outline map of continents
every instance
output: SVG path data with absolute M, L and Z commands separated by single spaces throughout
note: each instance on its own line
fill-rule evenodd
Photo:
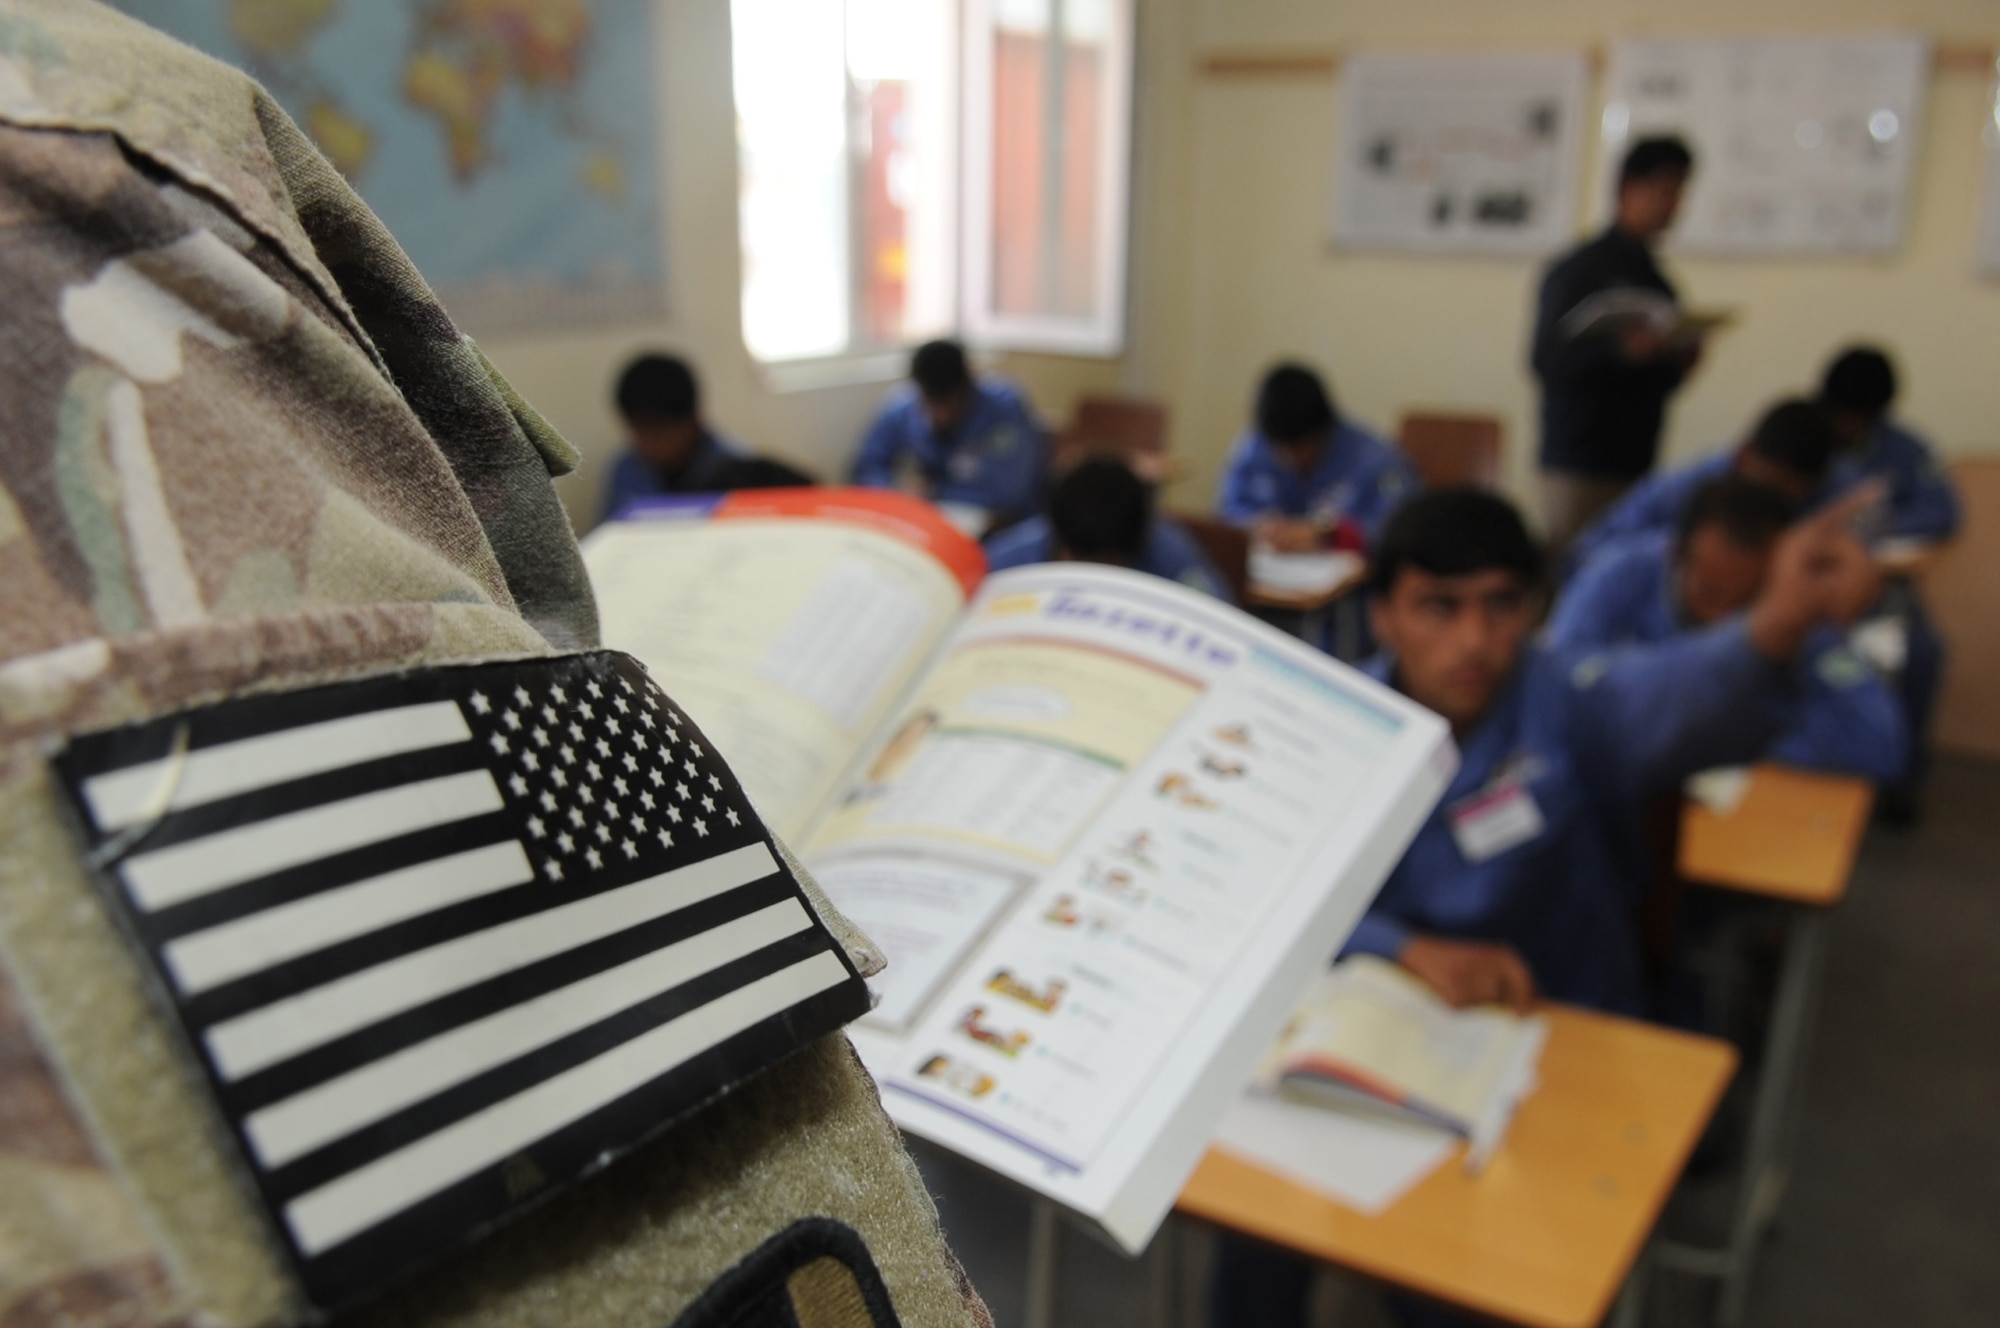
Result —
M 462 325 L 475 332 L 557 323 L 641 317 L 659 311 L 661 282 L 651 0 L 117 0 L 129 13 L 250 72 L 268 87 L 383 219 Z

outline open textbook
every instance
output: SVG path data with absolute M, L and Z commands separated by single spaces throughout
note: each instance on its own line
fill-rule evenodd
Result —
M 1620 333 L 1624 327 L 1634 323 L 1646 323 L 1671 345 L 1682 348 L 1699 344 L 1714 333 L 1733 325 L 1737 317 L 1733 310 L 1692 311 L 1681 308 L 1669 295 L 1645 287 L 1616 287 L 1588 296 L 1562 318 L 1559 329 L 1570 338 Z
M 720 748 L 767 820 L 804 858 L 835 903 L 885 950 L 890 966 L 871 982 L 878 1004 L 851 1034 L 899 1125 L 1059 1201 L 1135 1251 L 1147 1242 L 1313 971 L 1329 961 L 1445 787 L 1458 759 L 1443 721 L 1391 691 L 1241 612 L 1167 581 L 1093 564 L 1049 564 L 983 577 L 980 550 L 927 506 L 899 495 L 834 489 L 764 492 L 668 503 L 597 530 L 583 543 L 609 646 L 638 655 Z
M 1544 1018 L 1517 1016 L 1496 1006 L 1453 1010 L 1420 981 L 1394 963 L 1359 954 L 1318 977 L 1257 1072 L 1257 1087 L 1298 1101 L 1341 1108 L 1390 1112 L 1461 1136 L 1469 1142 L 1468 1164 L 1478 1168 L 1499 1144 L 1516 1108 L 1532 1087 L 1547 1028 Z

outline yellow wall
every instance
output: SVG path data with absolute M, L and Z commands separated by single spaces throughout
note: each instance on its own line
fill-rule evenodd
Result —
M 1225 51 L 1324 51 L 1363 46 L 1418 48 L 1594 48 L 1623 33 L 1769 33 L 1907 28 L 1953 43 L 2000 41 L 2000 9 L 1990 0 L 1903 0 L 1893 8 L 1863 0 L 1494 0 L 1140 0 L 1130 342 L 1122 360 L 1002 356 L 1053 420 L 1083 391 L 1132 390 L 1167 400 L 1188 476 L 1170 500 L 1199 506 L 1260 370 L 1278 355 L 1301 355 L 1326 367 L 1345 407 L 1385 430 L 1405 407 L 1430 404 L 1495 412 L 1507 419 L 1512 478 L 1522 482 L 1530 471 L 1532 394 L 1521 356 L 1537 263 L 1336 253 L 1323 240 L 1337 85 L 1330 77 L 1220 79 L 1197 74 L 1199 57 Z M 1945 72 L 1933 78 L 1906 246 L 1893 259 L 1850 262 L 1674 260 L 1673 270 L 1691 302 L 1738 307 L 1744 315 L 1677 403 L 1669 435 L 1673 454 L 1696 452 L 1731 434 L 1771 396 L 1806 383 L 1830 346 L 1849 336 L 1880 336 L 1900 350 L 1907 378 L 1904 412 L 1954 454 L 2000 450 L 1995 348 L 2000 346 L 2000 285 L 1975 279 L 1970 260 L 1988 79 L 1978 72 Z M 626 355 L 656 345 L 690 352 L 703 372 L 714 422 L 759 447 L 836 477 L 888 379 L 784 392 L 744 352 L 740 334 L 728 0 L 660 0 L 658 30 L 670 315 L 658 324 L 486 341 L 486 349 L 526 396 L 589 455 L 584 471 L 561 486 L 579 528 L 588 523 L 617 434 L 609 382 Z
M 1942 41 L 1988 45 L 2000 36 L 2000 10 L 1987 0 L 1907 0 L 1895 6 L 1853 0 L 1676 0 L 1676 4 L 1606 0 L 1162 0 L 1145 10 L 1145 112 L 1156 121 L 1141 164 L 1140 213 L 1166 219 L 1143 246 L 1136 274 L 1138 322 L 1151 333 L 1133 348 L 1127 380 L 1170 401 L 1190 479 L 1174 502 L 1199 505 L 1261 369 L 1276 356 L 1299 355 L 1326 368 L 1345 408 L 1385 431 L 1410 406 L 1454 407 L 1499 414 L 1507 423 L 1509 481 L 1522 492 L 1532 469 L 1534 395 L 1524 362 L 1527 322 L 1539 261 L 1402 257 L 1336 252 L 1323 239 L 1334 130 L 1336 79 L 1322 75 L 1222 77 L 1196 73 L 1200 57 L 1224 52 L 1308 53 L 1367 47 L 1416 49 L 1597 48 L 1619 36 L 1910 29 Z M 1678 399 L 1669 425 L 1669 455 L 1689 456 L 1732 436 L 1773 396 L 1809 385 L 1830 348 L 1851 337 L 1879 337 L 1898 350 L 1906 374 L 1902 411 L 1953 454 L 2000 450 L 2000 388 L 1996 388 L 1994 347 L 2000 347 L 2000 285 L 1975 278 L 1971 258 L 1990 77 L 1984 72 L 1948 70 L 1933 76 L 1906 242 L 1892 259 L 1852 261 L 1668 260 L 1690 303 L 1738 308 L 1743 315 Z

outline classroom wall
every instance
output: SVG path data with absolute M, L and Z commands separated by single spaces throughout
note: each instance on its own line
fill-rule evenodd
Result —
M 1989 45 L 2000 40 L 2000 7 L 1983 0 L 1761 0 L 1754 8 L 1720 0 L 1140 0 L 1134 170 L 1134 248 L 1128 346 L 1120 359 L 997 355 L 1054 421 L 1084 392 L 1130 390 L 1168 401 L 1185 475 L 1168 500 L 1200 507 L 1260 370 L 1278 355 L 1301 355 L 1326 367 L 1345 407 L 1384 430 L 1414 405 L 1497 412 L 1508 424 L 1510 479 L 1524 491 L 1531 468 L 1533 399 L 1521 351 L 1537 263 L 1508 260 L 1399 257 L 1335 252 L 1322 238 L 1334 132 L 1335 76 L 1220 77 L 1198 73 L 1200 58 L 1224 52 L 1319 53 L 1363 46 L 1419 49 L 1597 47 L 1617 35 L 1913 29 L 1943 41 Z M 1733 305 L 1744 314 L 1679 401 L 1669 429 L 1672 455 L 1695 453 L 1730 435 L 1772 395 L 1807 381 L 1831 344 L 1854 335 L 1882 336 L 1900 349 L 1908 381 L 1905 412 L 1955 455 L 2000 451 L 1989 348 L 2000 344 L 2000 283 L 1975 279 L 1970 262 L 1989 76 L 1957 69 L 1934 76 L 1905 248 L 1891 259 L 1834 262 L 1674 260 L 1673 269 L 1691 303 Z M 584 470 L 559 486 L 579 530 L 589 523 L 618 428 L 608 399 L 612 377 L 627 355 L 659 345 L 691 353 L 703 372 L 713 421 L 755 445 L 833 478 L 842 471 L 875 404 L 897 376 L 894 356 L 842 381 L 801 386 L 762 370 L 741 346 L 728 0 L 658 0 L 659 105 L 670 310 L 658 322 L 481 341 L 537 408 L 588 454 Z
M 653 322 L 533 335 L 480 337 L 481 345 L 525 397 L 587 455 L 582 470 L 557 485 L 579 532 L 594 521 L 606 467 L 616 453 L 619 431 L 610 396 L 616 373 L 628 357 L 644 349 L 664 348 L 691 355 L 703 378 L 708 414 L 714 424 L 756 448 L 788 459 L 827 478 L 840 477 L 880 397 L 902 376 L 901 356 L 884 356 L 819 377 L 841 380 L 797 387 L 767 372 L 748 355 L 740 337 L 737 172 L 728 0 L 656 0 L 664 224 L 669 307 L 664 318 Z M 1060 419 L 1080 393 L 1115 387 L 1121 367 L 1117 361 L 1038 355 L 1000 356 L 987 360 L 998 370 L 1020 376 L 1043 409 Z
M 1353 49 L 1598 49 L 1617 36 L 1913 30 L 1939 41 L 1990 46 L 2000 37 L 2000 9 L 1987 0 L 1906 0 L 1894 5 L 1847 0 L 1522 0 L 1144 0 L 1143 106 L 1154 118 L 1136 210 L 1156 223 L 1135 269 L 1136 322 L 1148 331 L 1123 366 L 1126 381 L 1169 400 L 1189 478 L 1171 501 L 1200 506 L 1259 372 L 1275 357 L 1296 354 L 1327 368 L 1344 407 L 1385 431 L 1411 406 L 1444 407 L 1498 414 L 1507 423 L 1509 486 L 1527 494 L 1532 468 L 1534 402 L 1524 343 L 1540 261 L 1412 257 L 1334 251 L 1323 237 L 1334 137 L 1336 75 L 1306 73 L 1222 76 L 1197 72 L 1202 58 L 1226 53 L 1311 54 Z M 1733 436 L 1772 397 L 1810 384 L 1829 349 L 1849 337 L 1877 336 L 1897 348 L 1905 370 L 1904 412 L 1954 455 L 2000 451 L 1992 348 L 2000 343 L 2000 283 L 1976 279 L 1971 262 L 1991 71 L 1956 68 L 1933 75 L 1905 247 L 1881 260 L 1668 260 L 1689 303 L 1737 308 L 1743 314 L 1678 400 L 1669 424 L 1668 455 L 1691 456 Z M 1595 142 L 1585 180 L 1595 179 Z

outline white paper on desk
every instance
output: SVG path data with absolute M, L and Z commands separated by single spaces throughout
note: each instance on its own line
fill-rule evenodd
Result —
M 1686 794 L 1716 816 L 1723 817 L 1733 815 L 1743 802 L 1749 790 L 1751 774 L 1749 767 L 1720 767 L 1699 773 L 1689 778 L 1684 787 Z
M 1240 1096 L 1229 1108 L 1213 1139 L 1214 1146 L 1288 1178 L 1366 1216 L 1378 1216 L 1448 1158 L 1461 1141 L 1448 1131 L 1380 1114 L 1297 1104 L 1251 1091 Z
M 1282 553 L 1264 545 L 1252 545 L 1248 572 L 1250 582 L 1261 590 L 1305 596 L 1329 593 L 1361 572 L 1366 563 L 1361 556 L 1351 551 L 1328 551 L 1301 553 Z

